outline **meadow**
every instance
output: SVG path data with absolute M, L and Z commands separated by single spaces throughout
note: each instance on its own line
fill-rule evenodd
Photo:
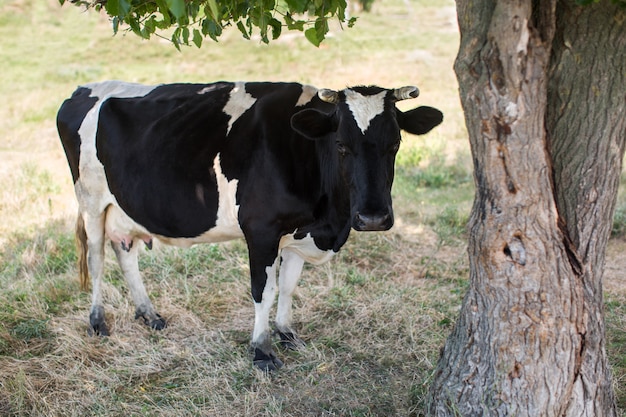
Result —
M 0 0 L 0 215 L 0 416 L 421 416 L 428 388 L 440 350 L 455 321 L 469 279 L 465 228 L 474 193 L 470 152 L 452 66 L 459 41 L 453 0 L 377 0 L 371 13 L 361 14 L 355 28 L 343 29 L 335 23 L 330 37 L 317 49 L 300 35 L 287 33 L 270 45 L 243 40 L 237 30 L 227 30 L 219 44 L 205 42 L 203 49 L 183 48 L 180 52 L 161 38 L 144 41 L 131 34 L 112 35 L 110 22 L 103 16 L 51 0 Z M 150 83 L 243 80 L 296 81 L 334 89 L 362 83 L 390 87 L 418 85 L 421 97 L 400 104 L 404 109 L 427 104 L 443 110 L 445 122 L 425 137 L 404 137 L 397 163 L 397 175 L 393 191 L 397 225 L 385 233 L 355 233 L 331 263 L 320 267 L 306 267 L 294 300 L 294 319 L 307 348 L 297 351 L 277 350 L 286 367 L 270 376 L 252 368 L 248 349 L 254 314 L 249 288 L 247 254 L 242 240 L 182 250 L 158 246 L 139 257 L 145 283 L 156 307 L 169 323 L 163 332 L 152 331 L 134 318 L 134 307 L 112 253 L 108 248 L 104 297 L 112 336 L 100 338 L 87 335 L 90 294 L 79 291 L 73 230 L 77 209 L 70 174 L 55 128 L 56 110 L 79 84 L 108 79 Z M 619 407 L 626 412 L 626 262 L 626 197 L 621 193 L 607 258 L 605 293 L 609 353 Z

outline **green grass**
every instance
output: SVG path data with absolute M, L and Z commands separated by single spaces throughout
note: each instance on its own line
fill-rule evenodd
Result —
M 0 150 L 0 326 L 0 415 L 128 416 L 423 416 L 428 386 L 441 348 L 457 317 L 469 274 L 466 225 L 474 193 L 470 157 L 452 64 L 458 43 L 453 0 L 381 1 L 349 31 L 334 27 L 332 36 L 317 50 L 301 37 L 285 36 L 269 46 L 241 40 L 237 31 L 228 31 L 220 43 L 178 51 L 158 39 L 146 42 L 124 32 L 112 37 L 110 23 L 94 13 L 84 13 L 69 4 L 60 8 L 56 1 L 8 0 L 0 2 L 1 63 Z M 56 109 L 78 84 L 106 79 L 121 79 L 146 83 L 230 80 L 293 80 L 331 88 L 373 83 L 386 86 L 419 85 L 420 98 L 399 104 L 406 109 L 426 104 L 442 109 L 446 121 L 426 137 L 403 137 L 393 191 L 396 226 L 389 233 L 354 234 L 332 263 L 318 267 L 306 266 L 294 302 L 294 318 L 307 347 L 303 351 L 278 351 L 286 365 L 284 371 L 268 376 L 252 368 L 248 349 L 253 320 L 246 246 L 240 241 L 195 247 L 187 250 L 159 247 L 143 253 L 139 262 L 148 289 L 159 312 L 168 319 L 169 327 L 161 332 L 151 331 L 134 319 L 134 307 L 111 251 L 107 249 L 104 294 L 111 337 L 95 338 L 87 336 L 90 295 L 78 290 L 72 230 L 76 207 L 70 175 L 54 126 Z M 626 410 L 624 332 L 624 293 L 615 290 L 607 295 L 607 343 L 620 407 Z M 619 200 L 615 225 L 620 226 L 624 202 Z

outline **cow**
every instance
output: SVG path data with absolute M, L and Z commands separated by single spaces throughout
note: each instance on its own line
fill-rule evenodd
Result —
M 395 157 L 401 142 L 401 129 L 420 136 L 443 122 L 442 112 L 426 105 L 404 112 L 395 107 L 398 101 L 419 96 L 416 86 L 388 89 L 375 86 L 357 86 L 338 91 L 293 83 L 247 82 L 219 82 L 208 84 L 164 84 L 150 86 L 119 81 L 108 81 L 80 86 L 60 107 L 57 117 L 58 132 L 70 167 L 79 207 L 76 229 L 81 285 L 86 289 L 92 277 L 91 333 L 109 335 L 101 295 L 106 240 L 110 241 L 136 307 L 136 317 L 155 330 L 163 329 L 167 322 L 157 313 L 147 294 L 138 267 L 138 253 L 142 241 L 150 249 L 154 239 L 179 247 L 244 238 L 248 248 L 252 297 L 256 313 L 250 346 L 255 366 L 269 372 L 284 365 L 273 350 L 272 336 L 278 333 L 282 347 L 295 348 L 304 345 L 292 327 L 292 297 L 305 261 L 318 265 L 329 260 L 345 243 L 351 231 L 381 231 L 390 229 L 394 221 L 391 197 Z M 278 272 L 278 297 L 274 333 L 270 325 L 270 311 L 275 299 Z

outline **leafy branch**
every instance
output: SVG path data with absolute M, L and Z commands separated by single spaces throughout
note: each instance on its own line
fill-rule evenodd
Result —
M 307 40 L 318 47 L 329 31 L 328 21 L 332 18 L 337 18 L 340 23 L 347 23 L 348 27 L 352 27 L 357 19 L 353 18 L 346 20 L 345 10 L 347 6 L 346 0 L 67 0 L 73 4 L 98 11 L 104 10 L 111 18 L 114 34 L 124 27 L 144 39 L 149 39 L 152 35 L 168 37 L 162 33 L 174 27 L 169 38 L 177 50 L 182 45 L 194 45 L 200 49 L 206 36 L 215 41 L 221 36 L 225 27 L 235 25 L 245 39 L 250 39 L 257 30 L 264 44 L 278 38 L 284 28 L 303 32 Z M 59 0 L 62 5 L 66 0 Z

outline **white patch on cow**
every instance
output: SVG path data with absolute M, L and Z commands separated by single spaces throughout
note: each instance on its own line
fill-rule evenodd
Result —
M 318 89 L 312 86 L 308 85 L 303 85 L 302 88 L 302 92 L 296 104 L 296 107 L 304 106 L 305 104 L 309 103 L 314 96 L 317 95 Z
M 159 240 L 166 244 L 181 247 L 189 247 L 195 244 L 227 241 L 244 237 L 238 221 L 238 212 L 240 206 L 236 204 L 236 196 L 238 183 L 237 179 L 228 180 L 222 172 L 219 153 L 214 159 L 213 166 L 217 182 L 218 202 L 216 225 L 212 228 L 197 237 L 189 238 L 171 238 L 155 235 Z M 196 197 L 200 197 L 196 188 Z
M 255 302 L 255 317 L 253 334 L 252 339 L 252 344 L 258 343 L 262 343 L 266 337 L 270 334 L 269 320 L 271 308 L 274 302 L 276 290 L 276 271 L 278 259 L 276 259 L 273 264 L 273 265 L 266 267 L 266 283 L 262 295 L 261 303 Z
M 228 180 L 222 171 L 220 161 L 220 153 L 214 159 L 213 167 L 216 177 L 219 197 L 216 226 L 208 232 L 212 235 L 224 236 L 224 240 L 238 238 L 243 236 L 238 220 L 239 205 L 236 202 L 236 196 L 238 183 L 237 179 Z
M 240 117 L 256 102 L 255 98 L 245 91 L 245 82 L 237 82 L 231 91 L 229 100 L 224 107 L 223 112 L 230 116 L 230 119 L 228 123 L 227 134 L 228 135 L 235 121 Z
M 322 264 L 329 261 L 336 253 L 334 250 L 321 250 L 315 245 L 314 241 L 309 232 L 303 239 L 295 239 L 293 234 L 289 234 L 282 237 L 278 247 L 288 249 L 300 256 L 304 260 L 315 265 Z
M 364 135 L 367 130 L 372 120 L 373 119 L 384 111 L 384 99 L 387 92 L 383 91 L 375 95 L 363 95 L 351 89 L 345 89 L 346 98 L 346 102 L 355 119 L 358 126 Z
M 214 91 L 219 88 L 220 88 L 220 85 L 218 84 L 212 84 L 198 91 L 197 94 L 201 95 L 204 94 Z

